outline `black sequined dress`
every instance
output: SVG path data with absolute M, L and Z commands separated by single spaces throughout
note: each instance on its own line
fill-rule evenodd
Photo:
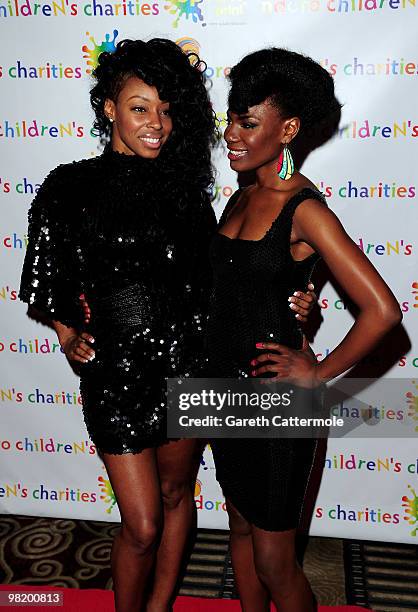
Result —
M 299 350 L 302 346 L 303 336 L 287 300 L 295 290 L 306 288 L 314 266 L 319 257 L 316 253 L 299 262 L 293 260 L 290 250 L 290 242 L 293 214 L 299 204 L 309 198 L 324 201 L 322 194 L 311 189 L 304 189 L 287 202 L 263 238 L 257 241 L 229 238 L 221 233 L 215 236 L 211 246 L 211 257 L 214 274 L 214 286 L 209 313 L 208 334 L 208 353 L 211 376 L 222 378 L 248 378 L 252 369 L 250 362 L 258 352 L 256 342 L 277 342 Z M 215 461 L 217 478 L 225 494 L 244 518 L 261 529 L 279 531 L 295 528 L 299 521 L 318 442 L 312 439 L 248 439 L 216 439 L 211 443 Z M 220 229 L 237 198 L 239 192 L 231 198 L 220 221 Z
M 117 454 L 139 451 L 166 442 L 166 376 L 199 376 L 205 361 L 203 346 L 211 277 L 208 256 L 209 243 L 216 228 L 216 221 L 207 195 L 184 178 L 175 179 L 176 194 L 166 176 L 163 163 L 108 151 L 99 157 L 57 167 L 46 179 L 33 202 L 29 215 L 29 243 L 22 274 L 19 298 L 68 326 L 83 330 L 83 318 L 79 297 L 83 292 L 91 309 L 91 324 L 85 329 L 94 336 L 95 360 L 81 366 L 81 388 L 84 418 L 91 439 L 101 451 Z

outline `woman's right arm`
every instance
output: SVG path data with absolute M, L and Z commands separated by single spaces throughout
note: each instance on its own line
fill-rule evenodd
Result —
M 51 172 L 41 186 L 29 210 L 28 246 L 23 267 L 19 296 L 21 300 L 43 313 L 51 320 L 61 345 L 69 360 L 85 362 L 94 355 L 94 351 L 86 344 L 86 340 L 92 341 L 91 335 L 79 332 L 83 326 L 83 311 L 80 302 L 82 287 L 76 250 L 77 244 L 74 229 L 77 225 L 77 213 L 71 197 L 71 184 L 74 184 L 74 170 L 72 165 L 59 167 Z

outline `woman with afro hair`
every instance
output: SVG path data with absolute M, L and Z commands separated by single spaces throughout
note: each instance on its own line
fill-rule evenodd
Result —
M 220 220 L 219 231 L 211 246 L 214 286 L 209 312 L 208 339 L 209 360 L 212 377 L 268 377 L 273 381 L 285 381 L 321 392 L 322 385 L 350 368 L 372 350 L 387 332 L 402 319 L 397 300 L 367 258 L 349 237 L 312 182 L 293 168 L 292 154 L 300 141 L 312 136 L 314 127 L 321 139 L 340 110 L 331 76 L 312 59 L 284 49 L 270 48 L 247 55 L 231 70 L 228 119 L 225 135 L 231 168 L 239 173 L 255 173 L 255 183 L 232 195 Z M 315 438 L 215 439 L 212 443 L 217 476 L 226 498 L 230 522 L 232 560 L 242 608 L 246 612 L 268 612 L 271 599 L 280 612 L 313 612 L 316 608 L 311 589 L 296 559 L 295 541 L 317 447 Z M 339 284 L 360 311 L 351 329 L 339 345 L 319 363 L 310 352 L 303 350 L 303 334 L 289 308 L 288 295 L 309 281 L 314 265 L 322 257 Z

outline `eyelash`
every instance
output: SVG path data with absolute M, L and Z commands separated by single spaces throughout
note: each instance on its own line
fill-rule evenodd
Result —
M 249 123 L 241 123 L 241 127 L 245 129 L 253 129 L 257 127 L 257 125 Z M 226 119 L 226 123 L 227 127 L 231 125 L 232 124 L 232 120 L 230 119 Z
M 147 110 L 145 107 L 141 107 L 137 106 L 132 108 L 133 111 L 140 111 L 147 112 Z M 168 116 L 170 115 L 170 111 L 168 109 L 163 111 L 162 110 L 161 114 Z

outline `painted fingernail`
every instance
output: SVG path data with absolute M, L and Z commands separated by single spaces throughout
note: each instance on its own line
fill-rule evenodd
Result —
M 289 297 L 288 300 L 288 302 L 293 302 L 295 301 L 295 297 Z
M 88 360 L 91 361 L 94 359 L 95 359 L 95 354 L 94 354 L 90 356 Z
M 259 343 L 261 342 L 257 343 L 256 344 L 256 348 L 263 348 L 263 343 Z
M 290 303 L 289 306 L 291 309 L 295 309 L 297 308 L 296 304 L 292 303 Z
M 296 291 L 295 291 L 293 295 L 298 297 L 299 295 L 300 297 L 300 292 Z
M 95 341 L 95 339 L 91 337 L 90 336 L 89 341 L 90 343 L 94 343 Z
M 251 373 L 251 376 L 255 376 L 256 375 L 256 371 L 254 369 Z
M 250 364 L 251 365 L 253 366 L 256 365 L 257 361 L 255 359 L 251 361 Z

